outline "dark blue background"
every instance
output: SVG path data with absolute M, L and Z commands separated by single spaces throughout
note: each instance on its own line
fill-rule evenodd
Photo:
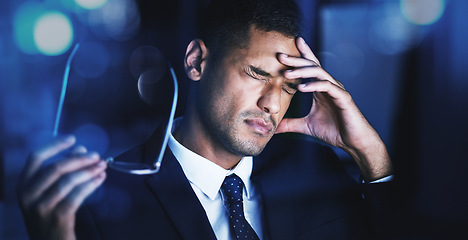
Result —
M 467 156 L 468 112 L 468 30 L 468 0 L 446 0 L 441 18 L 431 24 L 422 26 L 407 21 L 402 15 L 399 1 L 330 0 L 326 1 L 297 0 L 304 14 L 304 36 L 322 62 L 323 67 L 344 84 L 362 111 L 386 143 L 395 164 L 398 190 L 394 200 L 397 206 L 395 218 L 390 220 L 399 223 L 395 226 L 409 239 L 417 238 L 430 239 L 440 237 L 468 226 Z M 156 118 L 167 114 L 167 103 L 173 94 L 160 84 L 169 81 L 165 61 L 171 61 L 179 78 L 180 90 L 178 116 L 183 115 L 188 83 L 182 68 L 182 61 L 186 46 L 195 35 L 195 15 L 205 1 L 191 1 L 111 0 L 99 10 L 77 10 L 71 0 L 35 1 L 48 8 L 60 11 L 69 16 L 74 28 L 73 44 L 82 43 L 72 65 L 60 132 L 77 134 L 79 142 L 105 156 L 114 156 L 143 141 L 154 130 Z M 0 4 L 0 174 L 1 178 L 0 209 L 0 239 L 26 239 L 21 215 L 16 203 L 15 184 L 29 152 L 51 138 L 53 126 L 66 60 L 71 50 L 56 56 L 23 53 L 16 43 L 14 17 L 24 1 L 3 0 Z M 305 114 L 310 106 L 310 95 L 298 96 L 288 115 L 295 116 Z M 160 82 L 144 82 L 145 98 L 141 97 L 138 90 L 138 79 L 141 73 L 148 69 L 156 71 L 156 79 L 162 75 Z M 109 30 L 109 26 L 92 24 L 96 16 L 120 19 L 126 19 L 119 32 Z M 349 157 L 337 150 L 351 174 L 357 177 L 356 167 Z M 119 15 L 117 9 L 111 6 L 125 6 L 123 13 Z M 429 6 L 419 8 L 421 12 L 429 12 Z

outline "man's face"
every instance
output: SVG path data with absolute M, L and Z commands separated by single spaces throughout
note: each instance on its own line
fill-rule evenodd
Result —
M 244 156 L 249 155 L 255 156 L 259 154 L 273 135 L 289 106 L 300 80 L 284 78 L 283 72 L 289 68 L 280 63 L 277 58 L 278 53 L 283 53 L 293 56 L 301 56 L 295 45 L 295 39 L 287 37 L 277 32 L 266 32 L 251 28 L 250 33 L 250 41 L 246 48 L 237 48 L 230 51 L 218 64 L 208 64 L 207 70 L 208 74 L 200 81 L 200 99 L 198 107 L 202 117 L 208 126 L 213 139 L 219 141 L 233 153 Z

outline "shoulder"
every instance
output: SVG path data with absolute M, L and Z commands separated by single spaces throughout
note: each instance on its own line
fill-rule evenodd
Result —
M 280 134 L 274 136 L 267 145 L 261 154 L 255 158 L 257 170 L 271 168 L 278 166 L 284 167 L 288 169 L 295 166 L 303 170 L 312 169 L 329 172 L 330 171 L 341 171 L 343 167 L 340 160 L 330 146 L 311 137 L 298 134 Z

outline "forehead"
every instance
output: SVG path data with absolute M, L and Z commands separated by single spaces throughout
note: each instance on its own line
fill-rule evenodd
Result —
M 227 64 L 231 66 L 235 65 L 242 66 L 251 65 L 262 69 L 274 76 L 278 76 L 284 70 L 289 68 L 279 62 L 277 56 L 280 53 L 284 53 L 293 56 L 300 57 L 300 53 L 295 44 L 295 38 L 287 36 L 281 33 L 274 31 L 267 32 L 251 27 L 249 34 L 249 40 L 245 48 L 237 48 L 232 50 L 225 62 Z
M 301 56 L 296 46 L 294 37 L 289 37 L 278 32 L 274 31 L 266 32 L 252 27 L 250 30 L 250 40 L 247 46 L 246 50 L 247 54 L 252 56 L 259 55 L 271 56 L 272 54 L 275 58 L 278 53 L 284 53 L 293 56 Z

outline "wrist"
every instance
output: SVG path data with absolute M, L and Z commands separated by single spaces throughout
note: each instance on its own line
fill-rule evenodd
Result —
M 349 147 L 344 149 L 355 161 L 360 169 L 361 173 L 364 178 L 366 182 L 374 181 L 388 176 L 393 174 L 393 166 L 385 145 L 380 138 L 376 141 L 370 141 L 373 142 L 368 144 L 361 146 L 363 147 L 355 148 Z

